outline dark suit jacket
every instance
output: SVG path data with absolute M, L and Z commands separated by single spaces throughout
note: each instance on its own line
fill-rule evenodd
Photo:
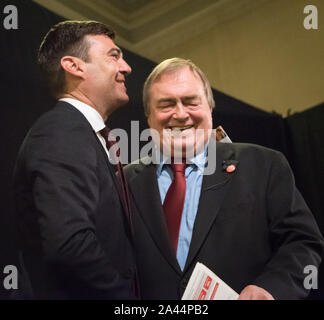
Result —
M 312 215 L 295 186 L 293 175 L 284 156 L 278 152 L 251 144 L 239 144 L 217 143 L 216 170 L 214 174 L 204 176 L 198 209 L 188 256 L 183 272 L 181 271 L 168 239 L 158 187 L 156 173 L 156 164 L 131 164 L 124 169 L 134 198 L 135 208 L 135 246 L 142 298 L 147 299 L 179 299 L 183 294 L 196 262 L 202 262 L 222 279 L 238 293 L 247 285 L 252 284 L 265 288 L 277 299 L 297 299 L 306 297 L 308 292 L 303 285 L 305 265 L 318 265 L 323 251 L 323 243 L 321 235 Z M 230 174 L 224 169 L 230 164 L 236 164 L 236 170 Z
M 23 263 L 29 277 L 33 296 L 26 298 L 47 299 L 125 299 L 134 297 L 131 290 L 135 265 L 129 234 L 121 201 L 118 192 L 115 173 L 99 140 L 88 121 L 76 108 L 65 102 L 58 102 L 54 109 L 43 115 L 30 130 L 21 147 L 17 161 L 14 177 L 14 191 L 16 210 L 16 220 L 18 224 Z

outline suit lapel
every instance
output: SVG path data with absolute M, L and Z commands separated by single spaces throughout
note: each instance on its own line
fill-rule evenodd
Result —
M 110 174 L 115 186 L 118 191 L 118 195 L 119 197 L 124 210 L 127 214 L 127 209 L 122 197 L 120 188 L 121 188 L 113 166 L 109 161 L 108 157 L 96 133 L 93 129 L 91 125 L 84 115 L 76 108 L 69 103 L 64 101 L 60 101 L 56 104 L 55 108 L 62 108 L 67 112 L 72 113 L 74 114 L 74 118 L 77 118 L 80 123 L 84 123 L 88 128 L 89 130 L 89 134 L 93 135 L 94 138 L 98 147 L 101 151 L 107 165 Z
M 167 232 L 167 227 L 165 222 L 157 180 L 156 173 L 156 167 L 153 163 L 149 165 L 142 165 L 137 167 L 137 176 L 129 181 L 136 205 L 141 216 L 153 240 L 158 248 L 160 249 L 161 253 L 177 273 L 181 274 L 181 270 L 178 264 L 177 260 L 170 243 Z
M 117 190 L 119 190 L 119 182 L 118 182 L 116 174 L 113 167 L 109 161 L 108 157 L 96 133 L 93 129 L 91 125 L 84 115 L 76 108 L 69 103 L 64 101 L 59 101 L 56 106 L 56 108 L 64 108 L 65 111 L 72 112 L 75 116 L 73 117 L 78 117 L 80 122 L 84 123 L 88 128 L 89 130 L 89 134 L 92 134 L 95 140 L 98 147 L 101 151 L 106 163 Z M 122 199 L 121 198 L 120 192 L 118 192 L 120 198 L 122 203 L 123 203 Z
M 233 156 L 230 150 L 225 153 L 218 149 L 224 148 L 217 144 L 220 148 L 217 148 L 216 169 L 214 173 L 210 175 L 204 175 L 199 203 L 196 217 L 190 246 L 184 272 L 188 269 L 199 251 L 203 243 L 208 235 L 209 231 L 220 211 L 224 198 L 227 193 L 233 177 L 236 175 L 237 169 L 233 172 L 227 172 L 226 169 L 229 165 L 233 164 L 236 168 L 239 162 L 235 159 L 231 159 Z

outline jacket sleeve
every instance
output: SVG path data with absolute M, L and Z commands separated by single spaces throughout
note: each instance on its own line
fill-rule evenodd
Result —
M 303 283 L 308 273 L 307 266 L 313 266 L 318 269 L 323 253 L 323 238 L 313 216 L 295 185 L 294 177 L 287 161 L 281 153 L 276 152 L 272 164 L 269 176 L 266 197 L 269 228 L 269 235 L 272 251 L 272 257 L 266 266 L 262 274 L 255 280 L 254 284 L 258 286 L 262 287 L 271 293 L 275 299 L 299 299 L 306 298 L 309 292 Z

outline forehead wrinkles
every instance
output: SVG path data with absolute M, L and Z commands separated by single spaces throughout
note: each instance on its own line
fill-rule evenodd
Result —
M 200 77 L 197 73 L 193 71 L 188 68 L 184 68 L 179 70 L 173 70 L 169 72 L 162 74 L 151 84 L 150 93 L 150 98 L 156 98 L 152 91 L 153 89 L 155 94 L 159 95 L 159 99 L 164 97 L 167 98 L 171 96 L 183 97 L 185 98 L 191 96 L 205 96 L 205 93 L 203 83 Z
M 168 77 L 168 80 L 177 81 L 183 81 L 187 82 L 194 79 L 198 80 L 201 84 L 203 84 L 199 75 L 193 70 L 192 70 L 188 67 L 184 67 L 180 69 L 174 69 L 168 70 L 163 73 L 159 76 L 157 77 L 153 83 L 163 81 L 163 77 L 164 78 Z

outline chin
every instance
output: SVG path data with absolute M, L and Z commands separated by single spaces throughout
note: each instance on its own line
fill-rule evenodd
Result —
M 129 102 L 129 98 L 128 95 L 125 95 L 121 97 L 118 99 L 118 102 L 119 106 L 123 106 Z

